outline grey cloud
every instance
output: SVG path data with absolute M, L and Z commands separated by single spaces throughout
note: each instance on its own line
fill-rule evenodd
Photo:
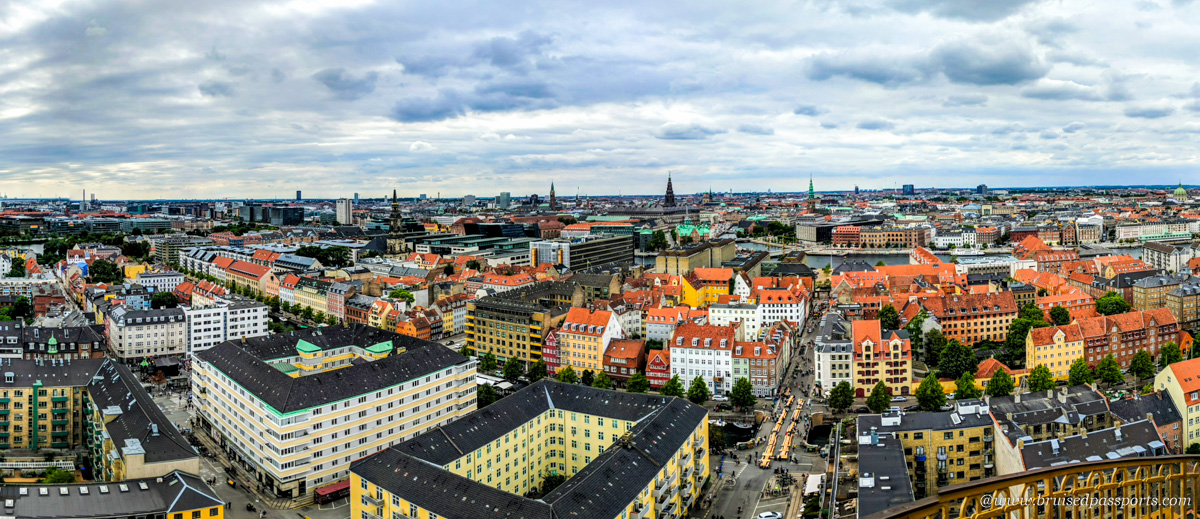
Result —
M 929 75 L 928 64 L 923 58 L 892 56 L 886 56 L 873 52 L 867 53 L 843 54 L 822 54 L 814 56 L 808 60 L 808 69 L 807 74 L 810 79 L 821 81 L 828 80 L 836 75 L 891 87 L 924 79 Z
M 1141 107 L 1130 107 L 1125 109 L 1124 113 L 1127 117 L 1136 118 L 1154 119 L 1166 117 L 1173 114 L 1175 110 L 1173 107 L 1165 106 L 1145 106 Z
M 464 107 L 460 100 L 459 94 L 451 90 L 444 90 L 433 98 L 411 98 L 398 101 L 393 107 L 389 115 L 393 119 L 404 123 L 427 122 L 438 121 L 459 116 L 464 113 Z
M 202 83 L 197 87 L 202 95 L 210 97 L 233 97 L 237 95 L 235 89 L 232 84 L 225 82 L 214 80 L 210 80 Z
M 890 130 L 894 128 L 894 124 L 889 121 L 881 119 L 867 119 L 859 122 L 856 126 L 857 128 L 867 130 Z
M 1133 99 L 1133 95 L 1129 88 L 1127 83 L 1130 76 L 1111 70 L 1106 70 L 1103 75 L 1103 79 L 1105 84 L 1104 91 L 1105 98 L 1110 101 L 1127 101 Z
M 769 127 L 753 124 L 743 124 L 738 127 L 738 131 L 742 133 L 767 136 L 775 134 L 775 130 Z
M 956 19 L 977 22 L 990 22 L 1000 20 L 1014 14 L 1024 6 L 1038 0 L 890 0 L 889 5 L 898 10 L 910 13 L 925 13 L 938 17 Z
M 313 74 L 313 78 L 328 88 L 338 99 L 347 100 L 355 100 L 373 92 L 378 78 L 378 72 L 370 71 L 357 78 L 342 68 L 327 68 Z
M 1061 130 L 1066 133 L 1075 133 L 1085 128 L 1086 126 L 1083 122 L 1073 122 L 1066 125 Z
M 271 77 L 272 81 L 278 83 L 286 80 L 287 76 L 283 71 L 278 68 L 273 68 L 271 71 Z
M 542 49 L 552 43 L 552 38 L 529 31 L 525 31 L 515 38 L 505 37 L 498 37 L 476 44 L 474 51 L 474 56 L 485 60 L 494 66 L 502 68 L 511 68 L 527 64 L 530 58 L 541 53 Z
M 1049 140 L 1058 139 L 1060 136 L 1060 134 L 1051 130 L 1047 130 L 1040 133 L 1039 138 L 1045 140 Z
M 941 45 L 932 52 L 931 56 L 951 82 L 979 85 L 1018 84 L 1044 77 L 1050 69 L 1030 49 L 1008 43 L 986 46 L 960 41 Z
M 1194 101 L 1184 104 L 1183 108 L 1189 111 L 1196 112 L 1200 112 L 1200 101 Z
M 813 117 L 827 113 L 829 110 L 813 105 L 799 105 L 792 112 L 797 115 L 803 115 Z
M 1070 81 L 1045 80 L 1038 84 L 1022 90 L 1020 95 L 1026 98 L 1044 100 L 1054 100 L 1058 101 L 1069 100 L 1101 101 L 1101 97 L 1090 88 Z
M 213 60 L 220 61 L 225 59 L 226 55 L 218 51 L 215 45 L 205 54 L 206 58 Z
M 662 126 L 655 132 L 655 136 L 660 139 L 669 140 L 697 140 L 706 139 L 717 134 L 724 133 L 723 130 L 712 128 L 696 123 L 667 123 Z
M 1102 60 L 1084 54 L 1080 52 L 1057 50 L 1053 50 L 1046 54 L 1047 59 L 1056 63 L 1066 63 L 1078 66 L 1095 67 L 1106 67 L 1109 65 Z
M 821 122 L 821 127 L 825 129 L 836 129 L 840 126 L 838 124 L 831 122 Z
M 1068 34 L 1074 33 L 1079 31 L 1079 27 L 1075 24 L 1060 18 L 1053 18 L 1049 19 L 1041 19 L 1030 22 L 1025 28 L 1028 33 L 1036 37 L 1041 44 L 1057 48 L 1061 46 L 1061 38 Z
M 989 132 L 995 135 L 1008 135 L 1014 133 L 1022 132 L 1026 131 L 1023 125 L 1019 123 L 1008 123 L 1010 124 L 995 128 Z
M 943 106 L 948 107 L 979 106 L 985 105 L 988 100 L 988 96 L 981 94 L 967 94 L 965 95 L 956 95 L 950 96 L 943 102 Z

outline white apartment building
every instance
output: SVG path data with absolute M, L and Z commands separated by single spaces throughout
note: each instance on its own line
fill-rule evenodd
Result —
M 109 344 L 109 352 L 120 359 L 136 359 L 167 355 L 181 355 L 187 352 L 187 320 L 183 309 L 177 308 L 150 310 L 131 310 L 123 306 L 118 306 L 111 310 L 105 322 L 105 329 Z
M 202 306 L 184 307 L 184 312 L 187 318 L 187 352 L 189 356 L 226 341 L 267 335 L 268 306 L 246 298 L 219 298 L 212 305 Z
M 808 310 L 808 300 L 804 292 L 798 289 L 778 288 L 780 289 L 760 289 L 757 293 L 757 301 L 759 308 L 761 323 L 761 327 L 766 327 L 781 321 L 788 321 L 794 323 L 802 330 L 805 326 Z M 746 337 L 750 337 L 748 331 Z
M 139 273 L 136 279 L 137 283 L 142 285 L 152 292 L 170 292 L 174 290 L 176 286 L 183 282 L 185 278 L 183 274 L 175 271 L 155 272 L 144 271 Z
M 837 385 L 842 382 L 850 383 L 853 388 L 853 345 L 850 332 L 851 324 L 836 313 L 829 313 L 822 317 L 817 336 L 814 340 L 814 350 L 815 364 L 814 368 L 815 380 L 825 395 Z
M 336 200 L 336 214 L 335 214 L 337 223 L 343 225 L 353 225 L 354 221 L 353 216 L 353 211 L 352 200 L 344 198 Z
M 351 463 L 453 421 L 476 409 L 476 363 L 438 344 L 361 325 L 320 328 L 226 342 L 196 354 L 192 382 L 197 395 L 198 426 L 210 431 L 228 455 L 249 467 L 255 481 L 269 493 L 282 497 L 300 497 L 319 487 L 347 479 Z
M 696 377 L 700 377 L 709 388 L 713 395 L 727 395 L 732 389 L 735 381 L 733 377 L 733 352 L 737 341 L 741 339 L 741 327 L 737 325 L 723 326 L 701 325 L 689 323 L 682 323 L 675 330 L 675 334 L 668 346 L 670 353 L 670 367 L 672 375 L 679 375 L 686 390 Z
M 708 323 L 717 326 L 727 326 L 736 322 L 741 322 L 746 337 L 757 338 L 761 329 L 763 321 L 759 305 L 755 304 L 716 304 L 709 307 Z

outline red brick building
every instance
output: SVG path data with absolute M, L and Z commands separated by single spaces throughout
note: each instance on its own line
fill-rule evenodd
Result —
M 648 352 L 646 367 L 646 374 L 652 389 L 660 389 L 672 376 L 670 370 L 670 357 L 669 350 L 664 349 L 660 350 L 652 350 Z
M 645 340 L 616 339 L 611 341 L 604 354 L 603 369 L 607 376 L 623 387 L 634 374 L 645 371 L 647 358 Z

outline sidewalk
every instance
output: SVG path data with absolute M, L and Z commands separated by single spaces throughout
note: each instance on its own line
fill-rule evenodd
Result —
M 206 431 L 195 429 L 195 437 L 199 439 L 222 467 L 227 468 L 232 467 L 237 476 L 234 480 L 239 487 L 252 494 L 272 509 L 283 510 L 297 509 L 312 504 L 312 499 L 308 496 L 294 499 L 280 498 L 260 492 L 256 485 L 248 485 L 246 481 L 254 481 L 254 478 L 241 467 L 231 462 L 225 457 L 224 452 L 209 435 Z M 228 484 L 219 480 L 218 484 Z

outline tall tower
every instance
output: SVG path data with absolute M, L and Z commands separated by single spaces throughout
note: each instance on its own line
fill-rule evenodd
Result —
M 556 198 L 554 185 L 552 181 L 550 190 L 549 199 L 549 204 L 550 210 L 554 211 L 558 210 L 558 206 Z
M 669 173 L 664 202 L 664 207 L 675 207 L 675 196 L 674 196 L 672 180 L 670 173 Z
M 812 176 L 810 173 L 810 183 L 808 193 L 808 198 L 806 202 L 807 208 L 810 212 L 815 210 L 816 206 L 816 200 Z
M 402 217 L 399 206 L 396 190 L 394 188 L 391 204 L 391 210 L 387 243 L 388 253 L 392 255 L 398 255 L 404 253 Z

